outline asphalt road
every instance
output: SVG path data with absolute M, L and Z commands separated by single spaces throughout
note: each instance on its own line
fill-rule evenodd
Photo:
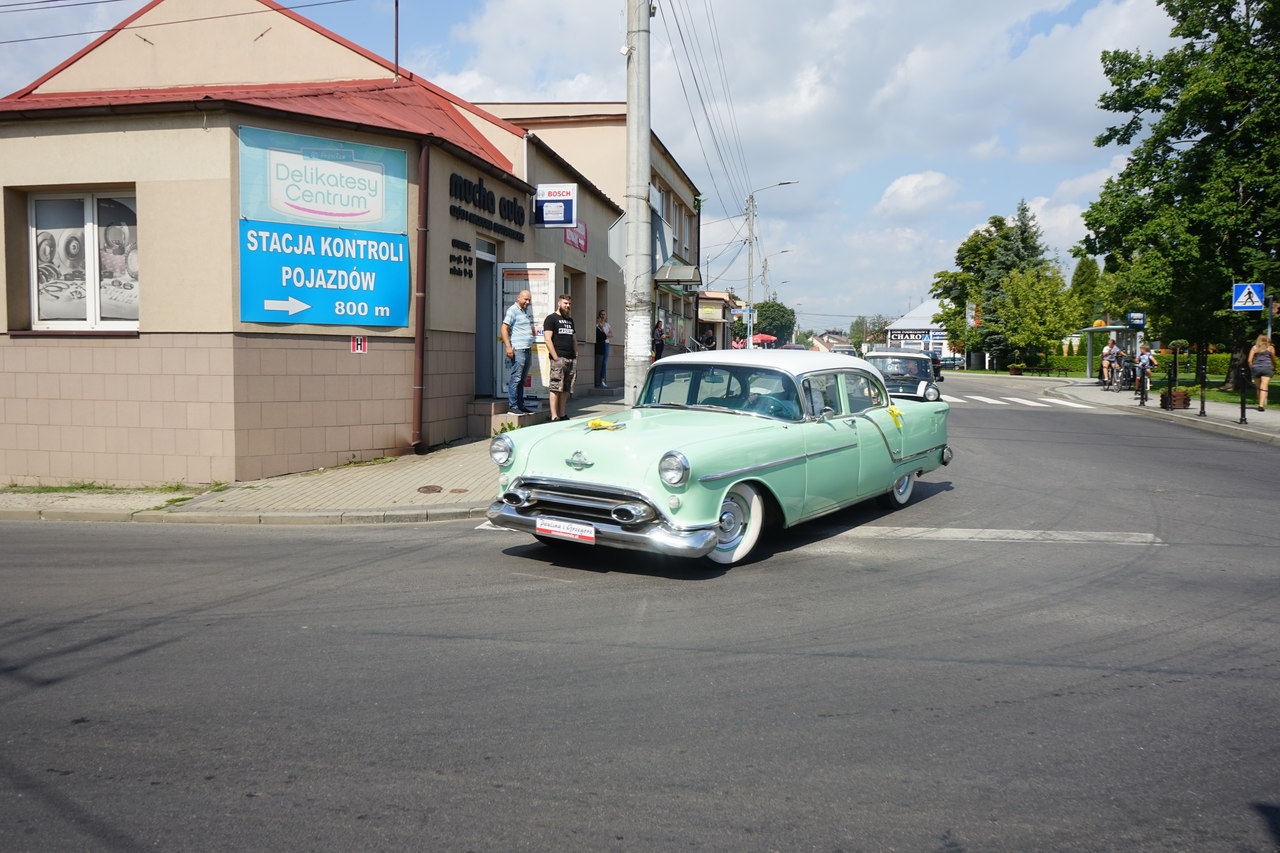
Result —
M 732 569 L 597 550 L 557 551 L 475 522 L 309 528 L 0 522 L 0 850 L 863 851 L 1273 851 L 1280 843 L 1280 651 L 1274 449 L 1111 411 L 986 405 L 969 399 L 952 408 L 956 462 L 920 482 L 913 504 L 894 514 L 867 504 L 774 536 L 755 560 Z M 991 396 L 994 382 L 950 374 L 943 391 Z

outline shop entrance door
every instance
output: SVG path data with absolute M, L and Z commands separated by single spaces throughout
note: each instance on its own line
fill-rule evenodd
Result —
M 476 397 L 504 396 L 503 386 L 500 382 L 495 384 L 497 374 L 502 371 L 502 351 L 500 326 L 505 308 L 495 308 L 495 285 L 493 260 L 477 252 L 475 267 L 475 304 L 476 320 L 474 380 Z M 492 343 L 496 337 L 498 344 L 496 350 Z
M 555 264 L 543 263 L 503 263 L 494 265 L 497 282 L 493 290 L 498 302 L 493 306 L 496 316 L 494 325 L 496 340 L 493 346 L 493 382 L 499 396 L 505 396 L 506 390 L 505 351 L 501 340 L 500 327 L 507 308 L 514 303 L 519 292 L 526 289 L 530 291 L 532 298 L 530 309 L 533 318 L 534 338 L 529 375 L 532 384 L 526 390 L 545 400 L 545 379 L 548 367 L 545 363 L 545 347 L 542 343 L 541 323 L 553 310 L 552 294 L 555 277 Z

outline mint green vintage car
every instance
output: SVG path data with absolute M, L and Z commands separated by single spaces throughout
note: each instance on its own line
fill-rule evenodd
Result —
M 635 407 L 607 419 L 579 419 L 524 428 L 493 437 L 489 453 L 499 468 L 500 495 L 486 513 L 494 525 L 529 533 L 547 544 L 571 542 L 738 563 L 753 550 L 767 521 L 787 527 L 877 496 L 890 509 L 909 502 L 916 477 L 949 463 L 952 454 L 947 435 L 948 404 L 890 399 L 880 373 L 866 361 L 844 355 L 800 351 L 730 350 L 676 355 L 653 363 Z

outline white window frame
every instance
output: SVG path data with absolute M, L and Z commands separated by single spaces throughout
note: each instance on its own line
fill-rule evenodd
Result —
M 97 217 L 99 198 L 132 199 L 136 212 L 137 204 L 136 192 L 131 189 L 74 192 L 33 193 L 28 196 L 27 224 L 28 234 L 31 329 L 39 331 L 135 331 L 139 329 L 139 320 L 102 320 L 101 315 L 101 287 L 99 263 L 99 231 Z M 39 201 L 80 199 L 84 207 L 84 231 L 85 317 L 81 319 L 40 320 L 36 205 Z

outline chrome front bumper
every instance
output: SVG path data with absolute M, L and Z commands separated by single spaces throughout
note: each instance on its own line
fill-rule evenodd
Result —
M 631 528 L 596 520 L 590 522 L 595 532 L 595 544 L 622 549 L 664 554 L 670 556 L 695 558 L 705 556 L 716 547 L 718 536 L 715 528 L 704 528 L 688 530 L 676 530 L 660 520 Z M 523 514 L 515 508 L 498 500 L 487 509 L 488 520 L 494 525 L 535 535 L 539 514 Z M 546 514 L 545 518 L 584 523 L 577 519 Z

